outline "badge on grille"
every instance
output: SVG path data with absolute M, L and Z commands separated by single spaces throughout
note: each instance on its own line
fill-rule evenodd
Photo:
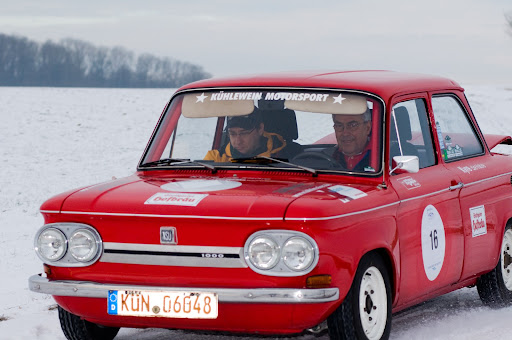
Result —
M 161 227 L 160 230 L 160 240 L 161 244 L 177 244 L 177 240 L 176 229 L 175 227 Z

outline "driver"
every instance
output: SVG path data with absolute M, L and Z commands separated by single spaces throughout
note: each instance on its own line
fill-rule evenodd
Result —
M 229 143 L 224 147 L 222 147 L 218 150 L 209 150 L 203 160 L 212 160 L 215 162 L 227 162 L 234 158 L 248 158 L 256 156 L 277 157 L 279 153 L 285 148 L 286 144 L 282 136 L 264 131 L 264 123 L 263 123 L 261 114 L 257 109 L 247 116 L 239 116 L 227 117 L 227 131 L 229 138 Z
M 337 114 L 332 115 L 334 124 L 333 126 L 337 142 L 337 145 L 332 155 L 333 158 L 340 163 L 343 168 L 353 171 L 375 171 L 370 166 L 370 156 L 371 152 L 369 140 L 369 136 L 371 131 L 371 111 L 367 110 L 364 114 L 353 115 Z

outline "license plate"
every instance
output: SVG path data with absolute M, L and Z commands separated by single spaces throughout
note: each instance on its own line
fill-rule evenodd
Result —
M 197 319 L 215 319 L 218 315 L 218 297 L 216 293 L 202 292 L 184 292 L 186 291 L 174 292 L 142 291 L 126 290 L 109 290 L 108 295 L 108 314 L 112 315 L 153 317 L 184 318 Z

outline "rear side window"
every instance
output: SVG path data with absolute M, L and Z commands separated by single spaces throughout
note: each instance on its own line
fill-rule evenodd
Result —
M 445 161 L 453 161 L 459 159 L 466 158 L 483 153 L 483 147 L 465 111 L 458 100 L 452 96 L 437 96 L 432 98 L 432 104 L 436 125 L 437 132 L 442 156 Z

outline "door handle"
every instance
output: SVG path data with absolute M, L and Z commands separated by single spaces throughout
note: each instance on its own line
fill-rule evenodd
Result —
M 454 191 L 454 190 L 462 188 L 465 185 L 461 182 L 460 182 L 456 184 L 454 182 L 449 188 L 450 191 Z

